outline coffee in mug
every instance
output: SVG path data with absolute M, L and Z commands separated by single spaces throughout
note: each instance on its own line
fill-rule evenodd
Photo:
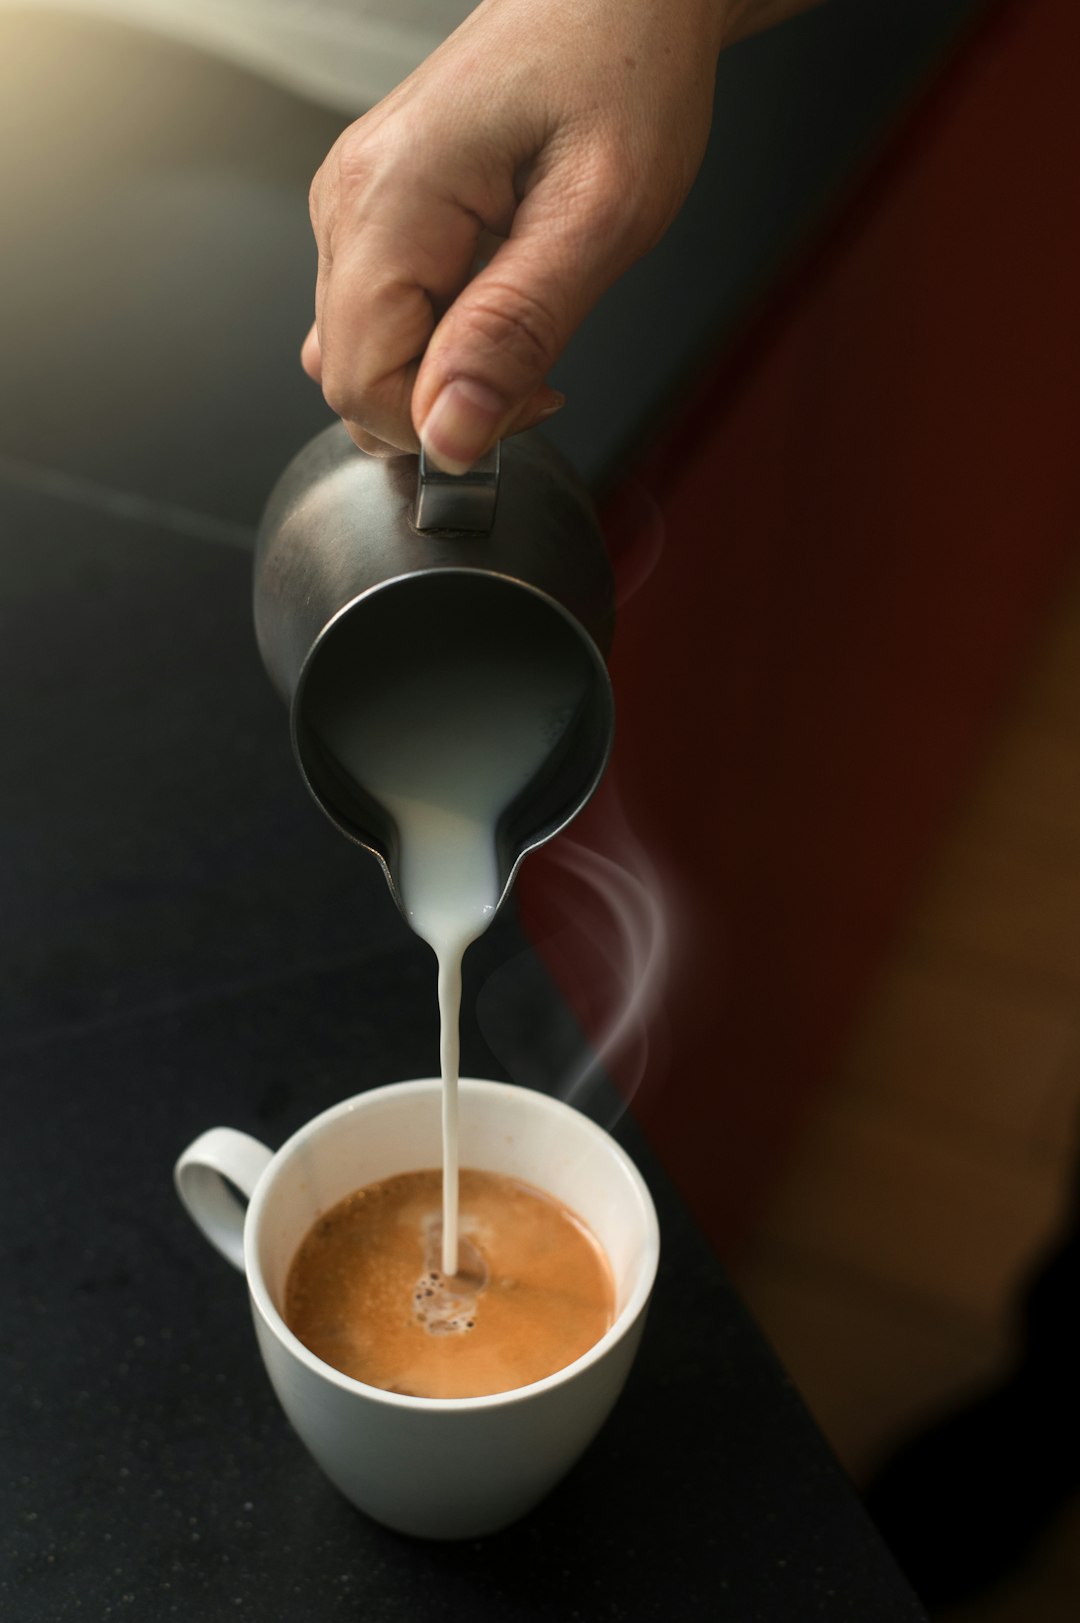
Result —
M 565 1204 L 526 1182 L 490 1171 L 463 1169 L 460 1176 L 459 1265 L 455 1276 L 442 1273 L 441 1170 L 436 1168 L 402 1173 L 359 1189 L 319 1216 L 300 1244 L 287 1275 L 283 1313 L 286 1325 L 312 1353 L 347 1376 L 393 1393 L 437 1399 L 478 1397 L 529 1385 L 569 1365 L 603 1337 L 615 1317 L 615 1289 L 610 1266 L 596 1238 Z

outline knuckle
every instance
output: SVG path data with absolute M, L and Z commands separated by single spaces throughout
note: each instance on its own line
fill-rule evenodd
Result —
M 592 241 L 606 243 L 609 256 L 619 267 L 645 253 L 659 241 L 678 211 L 693 178 L 693 171 L 684 171 L 677 154 L 663 153 L 652 163 L 628 167 L 625 151 L 610 143 L 600 144 L 590 152 L 587 170 L 580 179 L 580 208 Z
M 650 199 L 635 192 L 621 195 L 613 191 L 594 198 L 590 223 L 598 238 L 608 244 L 609 253 L 619 265 L 637 258 L 655 244 L 662 232 Z
M 369 381 L 360 375 L 355 363 L 346 370 L 339 367 L 324 368 L 322 387 L 324 398 L 332 411 L 345 422 L 350 434 L 361 448 L 373 454 L 386 455 L 385 446 L 416 448 L 416 441 L 407 417 L 403 417 L 395 391 L 385 379 Z
M 372 140 L 366 131 L 354 126 L 341 140 L 337 156 L 337 173 L 341 186 L 348 191 L 353 191 L 365 185 L 371 178 L 377 162 Z
M 338 416 L 352 420 L 363 420 L 363 391 L 357 388 L 354 380 L 347 378 L 336 366 L 329 366 L 324 355 L 323 365 L 322 390 L 326 403 Z
M 390 445 L 384 440 L 373 434 L 356 422 L 346 419 L 345 426 L 350 437 L 360 450 L 371 456 L 383 459 L 398 454 L 397 448 Z
M 467 319 L 473 337 L 507 355 L 525 372 L 531 375 L 544 373 L 557 358 L 561 348 L 559 325 L 552 311 L 535 295 L 511 284 L 488 280 L 482 292 L 470 302 Z

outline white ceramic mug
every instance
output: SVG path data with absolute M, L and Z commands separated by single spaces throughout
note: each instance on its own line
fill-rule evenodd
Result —
M 222 1254 L 246 1275 L 258 1342 L 274 1389 L 293 1427 L 331 1481 L 360 1509 L 398 1531 L 434 1538 L 474 1537 L 497 1531 L 530 1510 L 570 1468 L 598 1430 L 621 1391 L 639 1342 L 658 1263 L 659 1239 L 655 1208 L 641 1176 L 624 1151 L 596 1124 L 559 1100 L 518 1086 L 463 1078 L 460 1087 L 460 1164 L 526 1180 L 555 1196 L 586 1222 L 607 1253 L 615 1281 L 616 1317 L 608 1332 L 579 1359 L 545 1379 L 511 1391 L 464 1399 L 424 1399 L 384 1391 L 344 1375 L 315 1356 L 290 1332 L 280 1315 L 287 1270 L 299 1243 L 319 1215 L 356 1189 L 391 1175 L 441 1164 L 441 1083 L 432 1078 L 373 1089 L 328 1109 L 294 1134 L 276 1154 L 245 1134 L 219 1127 L 202 1135 L 181 1156 L 174 1171 L 179 1195 L 196 1223 Z

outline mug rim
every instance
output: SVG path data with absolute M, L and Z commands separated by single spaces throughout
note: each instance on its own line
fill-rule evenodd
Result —
M 244 1273 L 252 1303 L 266 1326 L 280 1344 L 310 1372 L 349 1393 L 406 1410 L 444 1413 L 503 1406 L 530 1400 L 562 1384 L 601 1359 L 631 1329 L 648 1304 L 655 1281 L 659 1259 L 659 1225 L 654 1203 L 641 1173 L 629 1155 L 604 1128 L 561 1099 L 521 1085 L 460 1076 L 459 1087 L 472 1093 L 527 1095 L 555 1113 L 567 1115 L 605 1146 L 629 1181 L 641 1206 L 645 1235 L 637 1278 L 623 1307 L 604 1334 L 575 1360 L 541 1379 L 506 1391 L 455 1398 L 428 1398 L 393 1392 L 353 1378 L 318 1357 L 293 1333 L 274 1304 L 262 1272 L 257 1243 L 258 1228 L 272 1189 L 296 1151 L 326 1128 L 334 1120 L 363 1108 L 364 1101 L 442 1090 L 442 1078 L 415 1078 L 368 1089 L 330 1106 L 295 1131 L 273 1155 L 260 1177 L 248 1204 L 243 1233 Z

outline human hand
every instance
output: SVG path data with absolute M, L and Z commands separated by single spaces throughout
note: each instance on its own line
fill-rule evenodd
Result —
M 544 377 L 603 290 L 660 238 L 685 198 L 702 158 L 711 116 L 713 82 L 726 9 L 725 0 L 486 0 L 406 81 L 341 135 L 316 175 L 309 200 L 319 256 L 315 322 L 302 348 L 302 363 L 362 449 L 382 456 L 423 447 L 445 471 L 462 472 L 498 438 L 534 425 L 562 403 Z

